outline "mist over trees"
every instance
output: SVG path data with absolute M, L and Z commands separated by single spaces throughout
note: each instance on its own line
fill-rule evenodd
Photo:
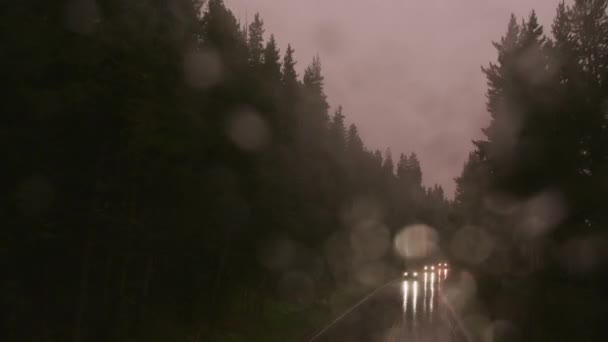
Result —
M 606 314 L 603 294 L 606 283 L 606 250 L 608 215 L 605 204 L 608 191 L 608 3 L 604 0 L 577 0 L 571 5 L 559 4 L 549 33 L 541 26 L 534 12 L 522 21 L 512 15 L 505 35 L 494 44 L 498 55 L 497 60 L 482 69 L 488 81 L 487 108 L 492 120 L 483 131 L 485 137 L 474 142 L 474 147 L 457 182 L 453 211 L 457 227 L 469 227 L 464 233 L 476 248 L 466 251 L 456 248 L 452 251 L 455 258 L 475 271 L 485 291 L 485 300 L 492 315 L 519 325 L 521 340 L 565 339 L 571 340 L 584 337 L 590 340 L 601 340 L 605 333 L 598 319 Z M 509 298 L 510 304 L 500 303 L 497 298 Z
M 520 319 L 511 313 L 529 312 L 534 318 L 561 314 L 541 299 L 550 270 L 596 280 L 604 274 L 607 217 L 604 203 L 608 190 L 608 21 L 607 0 L 576 0 L 572 6 L 559 5 L 549 36 L 533 12 L 524 21 L 512 16 L 504 37 L 494 44 L 499 58 L 482 69 L 488 80 L 487 107 L 491 120 L 458 177 L 454 202 L 447 199 L 441 186 L 425 186 L 418 156 L 370 149 L 348 117 L 348 108 L 332 105 L 324 91 L 322 56 L 315 57 L 300 76 L 295 46 L 279 46 L 259 14 L 249 23 L 239 22 L 221 0 L 122 1 L 118 0 L 8 1 L 0 11 L 2 78 L 6 85 L 1 103 L 0 134 L 2 150 L 0 254 L 4 272 L 0 279 L 1 335 L 5 341 L 292 341 L 318 328 L 358 294 L 394 278 L 405 264 L 394 252 L 393 240 L 404 226 L 427 224 L 439 235 L 442 253 L 433 254 L 470 268 L 477 278 L 482 300 L 494 295 L 483 312 L 492 318 Z M 529 320 L 520 325 L 532 338 L 542 324 Z M 589 310 L 588 316 L 606 317 Z
M 534 12 L 521 22 L 513 15 L 509 22 L 507 32 L 495 45 L 499 60 L 482 69 L 488 79 L 487 107 L 491 117 L 490 125 L 484 129 L 485 139 L 474 142 L 475 148 L 457 181 L 455 203 L 466 223 L 499 227 L 513 238 L 525 238 L 515 227 L 519 224 L 513 219 L 525 219 L 518 205 L 539 195 L 550 193 L 563 209 L 560 213 L 551 212 L 538 214 L 539 223 L 551 226 L 549 237 L 561 240 L 574 236 L 602 230 L 608 222 L 603 203 L 608 192 L 608 91 L 608 27 L 607 2 L 579 0 L 569 7 L 562 3 L 558 8 L 550 36 L 546 35 Z
M 389 279 L 397 266 L 389 244 L 355 263 L 348 243 L 350 230 L 359 226 L 363 235 L 376 231 L 388 241 L 397 229 L 411 223 L 425 223 L 439 229 L 446 221 L 448 204 L 440 187 L 424 188 L 417 155 L 394 157 L 366 148 L 354 123 L 348 123 L 343 108 L 331 110 L 324 88 L 321 58 L 316 56 L 301 76 L 296 71 L 297 58 L 293 47 L 279 47 L 272 35 L 266 34 L 263 19 L 257 14 L 251 23 L 240 23 L 221 0 L 125 1 L 52 1 L 7 2 L 2 12 L 2 77 L 9 86 L 3 94 L 0 134 L 3 140 L 2 214 L 3 224 L 0 254 L 8 262 L 0 284 L 6 341 L 93 341 L 162 340 L 219 341 L 232 335 L 267 341 L 295 338 L 322 323 L 304 321 L 318 311 L 331 312 L 328 301 L 345 287 L 371 287 Z M 363 278 L 357 271 L 372 261 L 385 266 L 386 270 Z

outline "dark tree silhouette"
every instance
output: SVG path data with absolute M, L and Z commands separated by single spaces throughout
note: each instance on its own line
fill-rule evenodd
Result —
M 5 167 L 0 182 L 7 195 L 0 198 L 3 225 L 0 256 L 9 261 L 1 279 L 2 329 L 10 341 L 42 340 L 103 341 L 164 340 L 220 341 L 229 338 L 252 341 L 296 341 L 330 315 L 329 299 L 347 294 L 344 286 L 366 288 L 358 282 L 348 260 L 332 269 L 330 257 L 343 250 L 330 244 L 353 230 L 361 203 L 373 203 L 392 233 L 412 222 L 443 222 L 448 210 L 428 215 L 428 207 L 442 208 L 446 201 L 440 188 L 434 188 L 426 198 L 410 196 L 411 188 L 397 187 L 391 157 L 367 149 L 355 125 L 348 123 L 340 107 L 330 120 L 320 58 L 316 56 L 301 78 L 297 75 L 295 50 L 288 45 L 283 56 L 272 34 L 267 40 L 261 15 L 244 28 L 221 0 L 126 1 L 8 1 L 0 14 L 2 47 L 3 79 L 9 86 L 4 95 L 0 128 Z M 420 165 L 410 156 L 407 164 L 414 184 L 422 187 Z M 388 251 L 380 261 L 393 263 Z

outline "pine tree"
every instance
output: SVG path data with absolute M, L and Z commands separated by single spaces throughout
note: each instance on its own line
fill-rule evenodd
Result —
M 343 109 L 340 105 L 335 112 L 330 124 L 329 131 L 330 141 L 333 149 L 335 153 L 339 154 L 343 154 L 345 150 L 346 146 L 346 129 L 344 120 Z
M 249 58 L 249 62 L 252 67 L 257 68 L 261 66 L 263 62 L 264 52 L 264 32 L 265 32 L 263 20 L 260 17 L 259 13 L 255 13 L 254 21 L 250 24 L 248 32 L 249 34 L 248 40 Z
M 322 74 L 322 67 L 320 58 L 317 54 L 313 59 L 312 63 L 305 70 L 303 81 L 304 87 L 313 94 L 326 103 L 326 97 L 324 93 L 324 78 Z
M 417 188 L 422 187 L 422 173 L 420 164 L 417 155 L 412 152 L 407 160 L 407 168 L 409 176 L 413 186 Z
M 373 153 L 373 158 L 375 165 L 378 169 L 381 169 L 382 167 L 383 162 L 383 158 L 382 154 L 380 150 L 375 150 Z
M 494 44 L 498 53 L 498 64 L 491 63 L 489 68 L 483 69 L 488 81 L 488 109 L 492 119 L 488 127 L 482 131 L 487 136 L 487 141 L 477 141 L 476 145 L 480 153 L 489 163 L 495 175 L 496 184 L 500 187 L 508 187 L 514 190 L 525 192 L 541 185 L 522 180 L 540 180 L 539 175 L 533 176 L 532 173 L 542 172 L 537 166 L 542 157 L 539 153 L 541 147 L 530 148 L 530 137 L 540 133 L 536 129 L 543 126 L 550 98 L 549 83 L 552 79 L 547 71 L 549 67 L 546 44 L 542 28 L 538 23 L 536 15 L 533 11 L 527 20 L 518 25 L 514 16 L 511 17 L 507 32 L 500 42 Z M 528 137 L 522 140 L 524 132 Z M 543 142 L 535 140 L 535 145 Z
M 443 204 L 444 204 L 445 199 L 445 195 L 444 190 L 442 186 L 436 184 L 434 187 L 433 195 L 435 203 L 440 205 Z
M 572 32 L 570 40 L 577 72 L 569 95 L 577 95 L 570 98 L 570 108 L 569 119 L 563 126 L 565 132 L 576 132 L 572 136 L 575 148 L 570 156 L 569 172 L 577 175 L 568 182 L 572 189 L 576 183 L 578 191 L 574 191 L 573 197 L 581 216 L 597 225 L 608 222 L 608 215 L 602 214 L 602 199 L 608 191 L 608 184 L 605 176 L 608 172 L 608 120 L 606 103 L 608 103 L 608 55 L 608 0 L 576 0 L 568 12 Z
M 455 193 L 454 204 L 459 216 L 469 223 L 476 224 L 480 223 L 481 217 L 485 210 L 483 205 L 484 197 L 488 195 L 490 191 L 488 185 L 491 175 L 479 153 L 475 152 L 471 152 L 464 166 L 460 176 L 455 179 L 457 187 Z
M 329 118 L 328 112 L 329 106 L 324 90 L 324 78 L 322 74 L 322 70 L 320 58 L 316 55 L 313 59 L 313 63 L 306 68 L 303 78 L 303 101 L 304 99 L 303 111 L 300 115 L 303 128 L 303 133 L 308 137 L 304 140 L 308 141 L 307 145 L 320 147 L 324 145 L 326 141 Z
M 405 184 L 409 175 L 408 172 L 408 159 L 406 155 L 402 153 L 400 156 L 399 161 L 397 165 L 397 170 L 396 174 L 398 179 L 403 183 Z
M 545 40 L 543 28 L 538 22 L 538 18 L 534 9 L 529 16 L 527 21 L 522 26 L 522 31 L 520 35 L 519 44 L 525 47 L 535 44 L 542 44 Z
M 363 143 L 359 135 L 357 126 L 355 124 L 351 124 L 349 127 L 346 141 L 347 145 L 347 149 L 352 155 L 356 155 L 363 152 Z
M 207 7 L 200 21 L 200 34 L 203 44 L 212 48 L 219 53 L 222 58 L 222 62 L 229 67 L 241 68 L 247 61 L 246 53 L 247 49 L 247 42 L 243 40 L 243 37 L 237 20 L 231 11 L 226 8 L 223 0 L 209 0 Z
M 512 15 L 508 25 L 507 34 L 501 38 L 500 43 L 492 43 L 498 52 L 498 64 L 490 63 L 489 68 L 481 68 L 488 80 L 488 88 L 487 95 L 488 99 L 487 106 L 488 111 L 494 120 L 504 110 L 502 107 L 504 104 L 501 98 L 503 92 L 507 87 L 509 69 L 512 67 L 513 61 L 510 60 L 516 49 L 519 39 L 520 28 L 514 15 Z
M 383 171 L 387 177 L 392 178 L 393 175 L 394 177 L 394 163 L 392 158 L 392 154 L 390 148 L 386 150 L 384 160 L 382 167 Z
M 294 54 L 295 52 L 291 45 L 289 45 L 284 56 L 282 66 L 281 80 L 286 90 L 290 93 L 295 93 L 298 86 L 298 76 L 295 67 L 296 63 Z
M 266 78 L 273 84 L 279 84 L 281 80 L 281 65 L 280 60 L 281 58 L 279 49 L 277 47 L 274 35 L 271 35 L 269 40 L 266 45 L 263 55 L 263 73 Z
M 572 25 L 568 8 L 563 1 L 558 6 L 555 18 L 552 27 L 553 41 L 551 41 L 550 53 L 551 57 L 551 71 L 555 76 L 554 82 L 556 87 L 556 91 L 563 91 L 572 86 L 573 77 L 576 78 L 577 64 L 575 60 L 574 49 L 574 44 L 572 34 Z
M 579 66 L 586 76 L 585 82 L 592 86 L 598 86 L 603 83 L 607 82 L 607 74 L 608 67 L 605 62 L 608 60 L 608 16 L 607 12 L 608 8 L 608 0 L 576 0 L 570 11 L 572 33 L 577 39 L 574 40 Z

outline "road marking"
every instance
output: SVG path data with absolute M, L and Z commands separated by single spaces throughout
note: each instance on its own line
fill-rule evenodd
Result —
M 473 342 L 473 339 L 466 328 L 465 328 L 463 323 L 462 321 L 456 313 L 454 309 L 448 301 L 444 294 L 440 292 L 440 298 L 443 303 L 448 310 L 452 317 L 458 326 L 458 330 L 464 335 L 465 339 L 469 342 Z M 448 318 L 448 322 L 449 322 L 451 326 L 452 324 Z
M 452 334 L 453 338 L 461 334 L 460 338 L 464 337 L 467 342 L 473 342 L 474 340 L 462 321 L 443 293 L 443 291 L 438 291 L 439 300 L 445 309 L 441 310 L 438 308 L 441 319 Z M 383 290 L 399 281 L 397 278 L 377 288 L 363 298 L 339 316 L 308 340 L 308 342 L 313 342 L 326 333 L 346 317 Z M 386 337 L 388 341 L 386 342 L 398 341 L 404 338 L 408 335 L 403 329 L 407 324 L 407 313 L 403 312 L 400 319 L 396 319 L 393 323 Z M 411 332 L 411 336 L 415 342 L 421 337 L 415 326 L 413 326 Z M 402 327 L 399 327 L 400 320 Z
M 339 316 L 333 321 L 310 339 L 307 341 L 311 342 L 315 340 L 326 332 L 344 318 L 364 303 L 370 299 L 379 292 L 390 285 L 396 282 L 398 280 L 393 280 L 376 289 L 366 296 L 356 304 Z

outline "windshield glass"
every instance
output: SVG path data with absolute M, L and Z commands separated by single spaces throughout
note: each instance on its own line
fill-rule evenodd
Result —
M 138 341 L 228 342 L 233 341 L 602 341 L 607 312 L 608 222 L 608 0 L 463 1 L 359 0 L 4 0 L 0 14 L 0 67 L 3 84 L 0 121 L 1 158 L 0 237 L 2 329 L 7 341 L 133 342 Z

